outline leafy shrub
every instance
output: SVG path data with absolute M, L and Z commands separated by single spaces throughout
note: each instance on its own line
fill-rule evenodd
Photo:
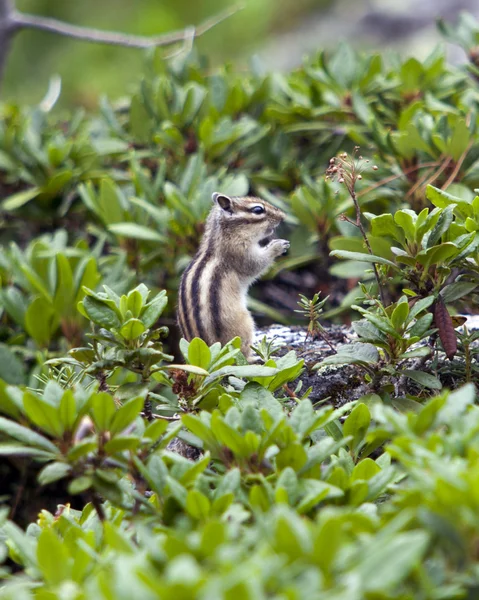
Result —
M 476 464 L 479 424 L 473 380 L 477 379 L 477 332 L 455 331 L 454 310 L 475 307 L 479 268 L 479 201 L 470 190 L 479 184 L 475 83 L 463 69 L 446 65 L 441 49 L 423 61 L 362 55 L 342 44 L 333 55 L 318 54 L 292 73 L 262 75 L 224 67 L 211 74 L 192 54 L 161 64 L 151 56 L 145 79 L 132 96 L 114 104 L 105 99 L 97 116 L 79 112 L 62 120 L 41 106 L 29 109 L 3 105 L 0 133 L 1 238 L 0 281 L 0 452 L 10 512 L 0 512 L 0 597 L 77 598 L 305 598 L 353 600 L 361 598 L 473 598 L 477 592 Z M 308 334 L 325 336 L 320 319 L 351 313 L 357 339 L 315 365 L 265 339 L 254 349 L 262 364 L 248 364 L 240 352 L 241 340 L 209 346 L 203 340 L 172 342 L 173 309 L 179 276 L 199 243 L 213 190 L 229 194 L 259 194 L 286 211 L 292 252 L 271 270 L 269 277 L 291 270 L 290 281 L 306 271 L 315 283 L 311 301 L 303 292 L 298 312 L 309 319 Z M 314 405 L 300 378 L 336 364 L 358 365 L 368 393 L 356 401 L 338 405 L 323 397 Z M 12 519 L 30 482 L 44 503 L 38 519 L 30 512 Z M 256 311 L 289 321 L 260 294 L 251 301 Z M 474 41 L 475 26 L 466 18 L 460 35 Z M 443 364 L 433 343 L 437 336 L 449 361 Z M 329 298 L 319 300 L 320 281 L 328 287 Z M 370 159 L 357 158 L 357 144 L 366 149 Z M 415 395 L 406 392 L 404 381 L 412 382 Z M 443 390 L 444 381 L 458 389 Z

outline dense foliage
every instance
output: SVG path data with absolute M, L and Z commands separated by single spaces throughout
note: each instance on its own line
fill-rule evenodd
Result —
M 479 198 L 471 191 L 479 185 L 478 88 L 465 69 L 447 66 L 440 48 L 424 61 L 360 55 L 344 44 L 332 55 L 319 54 L 290 74 L 237 73 L 227 67 L 213 72 L 192 56 L 179 56 L 166 65 L 153 57 L 143 83 L 133 96 L 113 104 L 104 99 L 101 114 L 56 115 L 55 88 L 33 109 L 3 104 L 0 128 L 1 243 L 0 266 L 0 452 L 6 507 L 0 514 L 0 576 L 6 580 L 0 598 L 253 598 L 340 600 L 474 598 L 479 588 L 476 469 L 479 444 L 479 414 L 476 404 L 478 333 L 455 329 L 455 310 L 475 311 L 479 271 Z M 240 339 L 209 347 L 201 340 L 174 342 L 174 307 L 179 275 L 196 249 L 214 190 L 235 195 L 253 193 L 285 209 L 291 252 L 267 274 L 286 286 L 295 308 L 309 319 L 309 335 L 325 335 L 321 320 L 352 316 L 357 343 L 344 345 L 315 365 L 265 340 L 256 346 L 259 364 L 248 364 L 240 352 Z M 322 378 L 332 364 L 355 367 L 368 392 L 358 400 L 336 407 L 326 398 L 313 398 L 298 380 L 305 367 Z M 254 310 L 288 322 L 296 318 L 287 301 L 270 307 L 265 282 L 252 302 Z M 467 16 L 458 28 L 461 43 L 475 42 L 479 27 Z M 55 501 L 46 511 L 50 490 Z

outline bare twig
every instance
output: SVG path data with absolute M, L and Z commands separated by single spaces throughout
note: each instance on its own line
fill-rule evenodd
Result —
M 79 40 L 97 43 L 144 49 L 154 47 L 165 46 L 184 41 L 186 39 L 199 37 L 224 20 L 237 12 L 243 7 L 235 6 L 227 9 L 214 17 L 208 19 L 196 27 L 192 35 L 192 27 L 157 36 L 143 36 L 90 28 L 69 24 L 56 19 L 22 13 L 14 11 L 12 15 L 14 29 L 31 28 L 58 34 Z
M 460 170 L 465 159 L 475 141 L 474 139 L 471 139 L 463 153 L 458 160 L 454 168 L 449 177 L 442 187 L 441 190 L 446 190 L 454 181 L 459 171 Z
M 90 497 L 91 504 L 92 504 L 95 510 L 100 521 L 103 522 L 106 520 L 106 517 L 104 509 L 100 499 L 98 495 L 95 491 L 92 491 Z
M 424 187 L 427 187 L 427 185 L 431 184 L 436 181 L 439 177 L 448 167 L 452 159 L 451 157 L 447 157 L 443 162 L 437 171 L 433 173 L 433 174 L 426 182 Z
M 168 46 L 183 42 L 182 52 L 190 46 L 194 39 L 202 35 L 243 8 L 242 6 L 233 6 L 206 20 L 196 27 L 190 26 L 183 29 L 156 36 L 143 36 L 103 30 L 73 25 L 56 19 L 19 12 L 15 9 L 13 0 L 0 0 L 0 83 L 2 79 L 5 64 L 9 53 L 13 36 L 23 29 L 34 29 L 53 33 L 82 41 L 143 49 Z
M 0 0 L 0 82 L 2 78 L 7 56 L 9 52 L 14 31 L 12 16 L 13 14 L 13 6 L 10 0 Z
M 152 417 L 156 419 L 160 419 L 168 421 L 178 421 L 180 418 L 180 416 L 174 416 L 170 417 L 162 415 L 156 414 L 157 413 L 152 413 Z
M 423 168 L 434 167 L 439 166 L 440 163 L 437 161 L 419 164 L 406 169 L 399 174 L 392 175 L 382 179 L 383 180 L 378 181 L 357 193 L 357 197 L 361 197 L 378 188 L 382 186 L 395 180 L 408 175 L 414 172 Z
M 433 181 L 435 177 L 434 170 L 434 168 L 428 168 L 424 174 L 420 176 L 411 188 L 410 188 L 406 194 L 406 198 L 409 199 L 414 196 L 417 190 L 423 186 L 424 182 L 431 178 L 431 173 Z

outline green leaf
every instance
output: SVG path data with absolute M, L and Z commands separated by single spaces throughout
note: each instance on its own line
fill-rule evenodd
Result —
M 39 449 L 21 445 L 9 443 L 0 443 L 0 456 L 9 456 L 26 457 L 28 456 L 39 460 L 43 462 L 47 460 L 51 460 L 55 457 L 51 453 L 44 450 Z
M 167 482 L 168 474 L 168 469 L 160 456 L 153 454 L 148 461 L 145 477 L 152 487 L 155 492 L 161 496 L 162 495 Z
M 303 556 L 308 553 L 310 543 L 310 537 L 307 532 L 307 527 L 301 518 L 292 511 L 283 509 L 277 516 L 273 531 L 274 535 L 274 545 L 276 552 L 287 555 L 292 560 L 299 556 Z
M 211 353 L 209 348 L 203 340 L 199 338 L 194 338 L 190 343 L 188 349 L 188 359 L 189 363 L 193 365 L 201 368 L 207 370 L 210 364 L 211 360 Z
M 416 224 L 417 216 L 415 212 L 409 209 L 404 209 L 396 212 L 394 216 L 394 220 L 403 230 L 406 238 L 409 243 L 415 242 Z
M 119 223 L 115 223 L 108 226 L 109 231 L 120 236 L 145 241 L 161 243 L 166 243 L 166 237 L 151 228 L 135 223 L 121 222 Z
M 439 413 L 438 418 L 439 421 L 447 425 L 455 418 L 462 414 L 475 402 L 477 391 L 473 383 L 468 383 L 448 394 L 444 405 Z
M 421 313 L 424 310 L 430 307 L 433 303 L 435 299 L 434 296 L 428 296 L 427 298 L 423 298 L 415 302 L 414 306 L 410 309 L 409 320 L 411 320 Z
M 114 401 L 111 395 L 105 392 L 98 392 L 100 393 L 93 394 L 90 401 L 91 407 L 91 414 L 96 427 L 101 431 L 108 431 L 116 412 L 116 409 Z
M 113 454 L 122 452 L 127 451 L 136 451 L 140 445 L 141 441 L 137 435 L 119 435 L 105 443 L 104 449 L 106 453 Z
M 35 425 L 53 437 L 60 437 L 64 434 L 65 429 L 60 420 L 59 414 L 59 410 L 48 403 L 42 400 L 30 392 L 24 392 L 23 402 L 26 415 Z
M 447 206 L 461 202 L 461 199 L 456 197 L 445 191 L 435 187 L 429 184 L 426 189 L 426 195 L 427 199 L 431 201 L 432 204 L 440 208 L 446 208 Z
M 357 252 L 345 251 L 339 250 L 335 250 L 330 253 L 331 257 L 332 256 L 344 259 L 372 263 L 383 264 L 391 267 L 397 269 L 397 265 L 391 261 L 382 257 L 375 255 Z
M 277 469 L 281 470 L 290 467 L 298 473 L 306 463 L 308 458 L 306 452 L 301 443 L 297 442 L 289 443 L 287 447 L 282 449 L 276 456 L 276 463 Z
M 464 118 L 458 119 L 453 130 L 452 135 L 447 147 L 447 150 L 455 162 L 459 160 L 461 156 L 466 150 L 470 140 L 471 134 Z
M 404 297 L 404 299 L 398 302 L 391 315 L 391 323 L 395 330 L 401 331 L 405 324 L 407 320 L 409 313 L 409 306 L 407 301 Z
M 138 318 L 142 310 L 143 306 L 143 299 L 142 295 L 139 290 L 135 289 L 128 293 L 127 298 L 127 309 L 132 313 L 133 317 Z
M 75 479 L 69 483 L 68 488 L 68 492 L 73 495 L 80 494 L 88 490 L 92 486 L 93 482 L 92 477 L 88 476 L 80 476 Z
M 74 294 L 73 277 L 72 270 L 69 262 L 65 255 L 61 253 L 56 254 L 57 274 L 57 283 L 54 298 L 54 309 L 60 313 L 69 313 L 74 311 L 72 306 Z
M 295 472 L 292 468 L 288 467 L 281 472 L 276 484 L 276 500 L 278 503 L 278 491 L 280 490 L 286 492 L 286 502 L 292 505 L 295 504 L 299 493 L 298 484 L 298 478 Z
M 441 213 L 434 227 L 428 236 L 427 241 L 426 248 L 430 248 L 436 244 L 441 238 L 449 229 L 454 217 L 453 212 L 454 206 L 447 206 Z
M 428 373 L 422 371 L 412 370 L 403 370 L 403 375 L 415 381 L 424 387 L 431 389 L 435 389 L 439 390 L 442 389 L 442 385 L 438 378 Z
M 37 197 L 41 193 L 41 189 L 38 187 L 33 187 L 26 190 L 12 195 L 3 200 L 1 204 L 2 209 L 6 211 L 12 211 L 18 209 Z
M 132 318 L 127 321 L 120 329 L 120 333 L 125 339 L 130 340 L 134 340 L 141 336 L 146 329 L 144 323 L 138 319 Z
M 411 338 L 417 336 L 418 338 L 422 338 L 426 332 L 430 329 L 432 323 L 433 317 L 432 313 L 427 313 L 417 320 L 415 324 L 409 329 L 408 328 L 408 333 Z
M 162 291 L 146 305 L 140 317 L 141 321 L 142 321 L 146 328 L 150 328 L 154 325 L 166 306 L 168 301 L 166 294 L 166 292 Z
M 9 386 L 2 380 L 0 378 L 0 412 L 18 421 L 23 411 L 23 393 L 20 389 Z
M 358 463 L 354 468 L 351 477 L 352 481 L 361 480 L 369 480 L 381 471 L 381 468 L 373 460 L 369 458 L 365 458 Z
M 357 451 L 358 447 L 365 439 L 371 420 L 370 412 L 365 403 L 358 403 L 353 409 L 351 413 L 347 418 L 343 426 L 343 434 L 345 437 L 352 436 L 352 441 L 348 444 L 353 451 Z
M 249 502 L 252 508 L 263 512 L 267 512 L 271 507 L 271 501 L 266 490 L 263 485 L 255 484 L 250 489 L 249 498 Z
M 168 364 L 163 367 L 164 369 L 171 370 L 175 370 L 180 369 L 188 373 L 191 373 L 197 375 L 204 376 L 204 377 L 209 375 L 209 372 L 199 367 L 193 365 L 183 364 Z
M 64 478 L 70 474 L 72 469 L 71 466 L 66 463 L 60 462 L 54 462 L 49 464 L 42 469 L 38 475 L 38 482 L 42 485 L 47 485 L 54 482 Z
M 66 390 L 62 395 L 59 405 L 58 409 L 60 422 L 66 431 L 72 431 L 79 415 L 76 405 L 75 399 L 72 390 Z
M 402 245 L 405 240 L 405 236 L 402 230 L 394 221 L 393 215 L 389 214 L 382 214 L 377 216 L 371 215 L 370 221 L 371 225 L 371 232 L 373 236 L 385 236 L 393 238 L 394 240 Z
M 144 400 L 144 396 L 139 396 L 141 397 L 134 398 L 125 403 L 116 411 L 109 427 L 110 431 L 113 435 L 122 431 L 138 417 L 143 408 Z
M 217 410 L 215 410 L 212 416 L 211 427 L 218 441 L 226 446 L 235 454 L 239 456 L 249 455 L 248 450 L 244 442 L 243 437 L 238 431 L 226 423 Z
M 82 300 L 82 305 L 88 317 L 96 324 L 107 329 L 118 329 L 121 324 L 120 320 L 116 312 L 105 303 L 88 295 Z
M 379 353 L 377 349 L 373 344 L 358 342 L 356 343 L 346 344 L 338 348 L 337 354 L 331 356 L 316 364 L 313 368 L 316 370 L 324 366 L 331 365 L 356 364 L 374 365 L 378 363 L 379 359 Z
M 59 171 L 53 175 L 41 189 L 41 198 L 47 198 L 52 199 L 59 195 L 66 187 L 69 182 L 71 181 L 73 174 L 71 170 L 66 169 L 66 170 Z
M 21 385 L 25 383 L 25 369 L 24 364 L 5 344 L 0 344 L 0 378 L 4 380 L 7 383 L 13 385 Z
M 300 440 L 310 428 L 315 420 L 315 413 L 310 399 L 305 399 L 296 406 L 291 414 L 289 422 L 294 431 L 298 434 Z
M 54 331 L 56 329 L 54 319 L 54 312 L 51 303 L 43 297 L 37 296 L 28 307 L 25 316 L 25 326 L 26 330 L 39 346 L 48 346 L 49 342 Z
M 129 127 L 131 133 L 138 142 L 146 142 L 150 140 L 152 122 L 149 114 L 139 95 L 136 95 L 131 98 L 129 117 Z
M 367 553 L 362 552 L 358 557 L 359 561 L 355 570 L 360 578 L 363 589 L 370 592 L 387 590 L 396 588 L 409 574 L 413 568 L 420 565 L 429 542 L 429 537 L 425 531 L 410 531 L 396 534 L 390 539 L 384 539 L 381 543 L 371 547 Z
M 443 288 L 440 293 L 445 303 L 450 303 L 461 298 L 470 294 L 477 288 L 479 284 L 477 282 L 463 281 L 459 281 L 448 285 Z
M 0 416 L 0 431 L 8 437 L 15 439 L 27 445 L 37 447 L 54 454 L 58 453 L 57 447 L 48 439 L 36 432 L 15 422 Z
M 126 207 L 126 203 L 121 191 L 115 183 L 110 178 L 105 178 L 101 180 L 100 187 L 100 192 L 98 196 L 98 202 L 100 214 L 102 219 L 107 226 L 124 221 L 124 215 Z
M 56 534 L 52 529 L 43 529 L 39 535 L 37 549 L 37 555 L 38 567 L 45 581 L 52 585 L 57 585 L 70 577 L 70 567 L 71 563 L 66 545 Z
M 128 143 L 120 139 L 116 138 L 93 138 L 91 141 L 97 155 L 102 156 L 107 156 L 111 155 L 120 154 L 127 152 L 129 148 Z
M 303 480 L 303 483 L 307 484 L 306 492 L 299 503 L 296 508 L 298 514 L 305 514 L 312 510 L 316 506 L 317 506 L 324 500 L 328 498 L 339 498 L 344 496 L 344 492 L 339 488 L 326 482 L 314 480 Z
M 425 251 L 419 252 L 416 257 L 416 261 L 428 268 L 434 265 L 450 262 L 453 257 L 458 254 L 459 250 L 455 244 L 450 242 L 446 242 L 439 245 L 434 246 Z
M 203 422 L 203 421 L 199 416 L 188 414 L 182 415 L 182 421 L 185 427 L 201 440 L 205 445 L 205 449 L 213 450 L 218 444 L 216 438 L 210 426 Z
M 4 308 L 10 317 L 19 325 L 24 329 L 25 315 L 27 307 L 24 295 L 15 287 L 11 286 L 0 291 L 0 303 Z
M 200 520 L 206 519 L 210 513 L 211 504 L 208 498 L 203 494 L 199 491 L 193 489 L 188 492 L 186 500 L 186 509 L 189 514 L 194 518 Z
M 401 335 L 393 326 L 387 317 L 372 311 L 373 310 L 367 310 L 353 304 L 352 308 L 359 311 L 362 315 L 378 329 L 382 332 L 390 335 L 396 339 L 400 339 Z

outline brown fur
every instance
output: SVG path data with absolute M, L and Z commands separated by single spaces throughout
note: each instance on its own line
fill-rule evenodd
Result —
M 273 231 L 285 217 L 283 212 L 263 200 L 252 197 L 230 197 L 220 194 L 213 194 L 214 203 L 206 222 L 205 233 L 197 253 L 182 277 L 179 293 L 178 320 L 182 334 L 188 341 L 198 336 L 210 344 L 220 341 L 223 345 L 238 335 L 242 340 L 242 351 L 248 358 L 251 354 L 250 347 L 253 340 L 254 324 L 252 317 L 246 307 L 246 296 L 249 286 L 290 246 L 287 240 L 272 239 Z M 259 215 L 250 211 L 255 207 L 261 207 L 265 210 Z M 261 246 L 259 242 L 266 238 L 268 242 Z

